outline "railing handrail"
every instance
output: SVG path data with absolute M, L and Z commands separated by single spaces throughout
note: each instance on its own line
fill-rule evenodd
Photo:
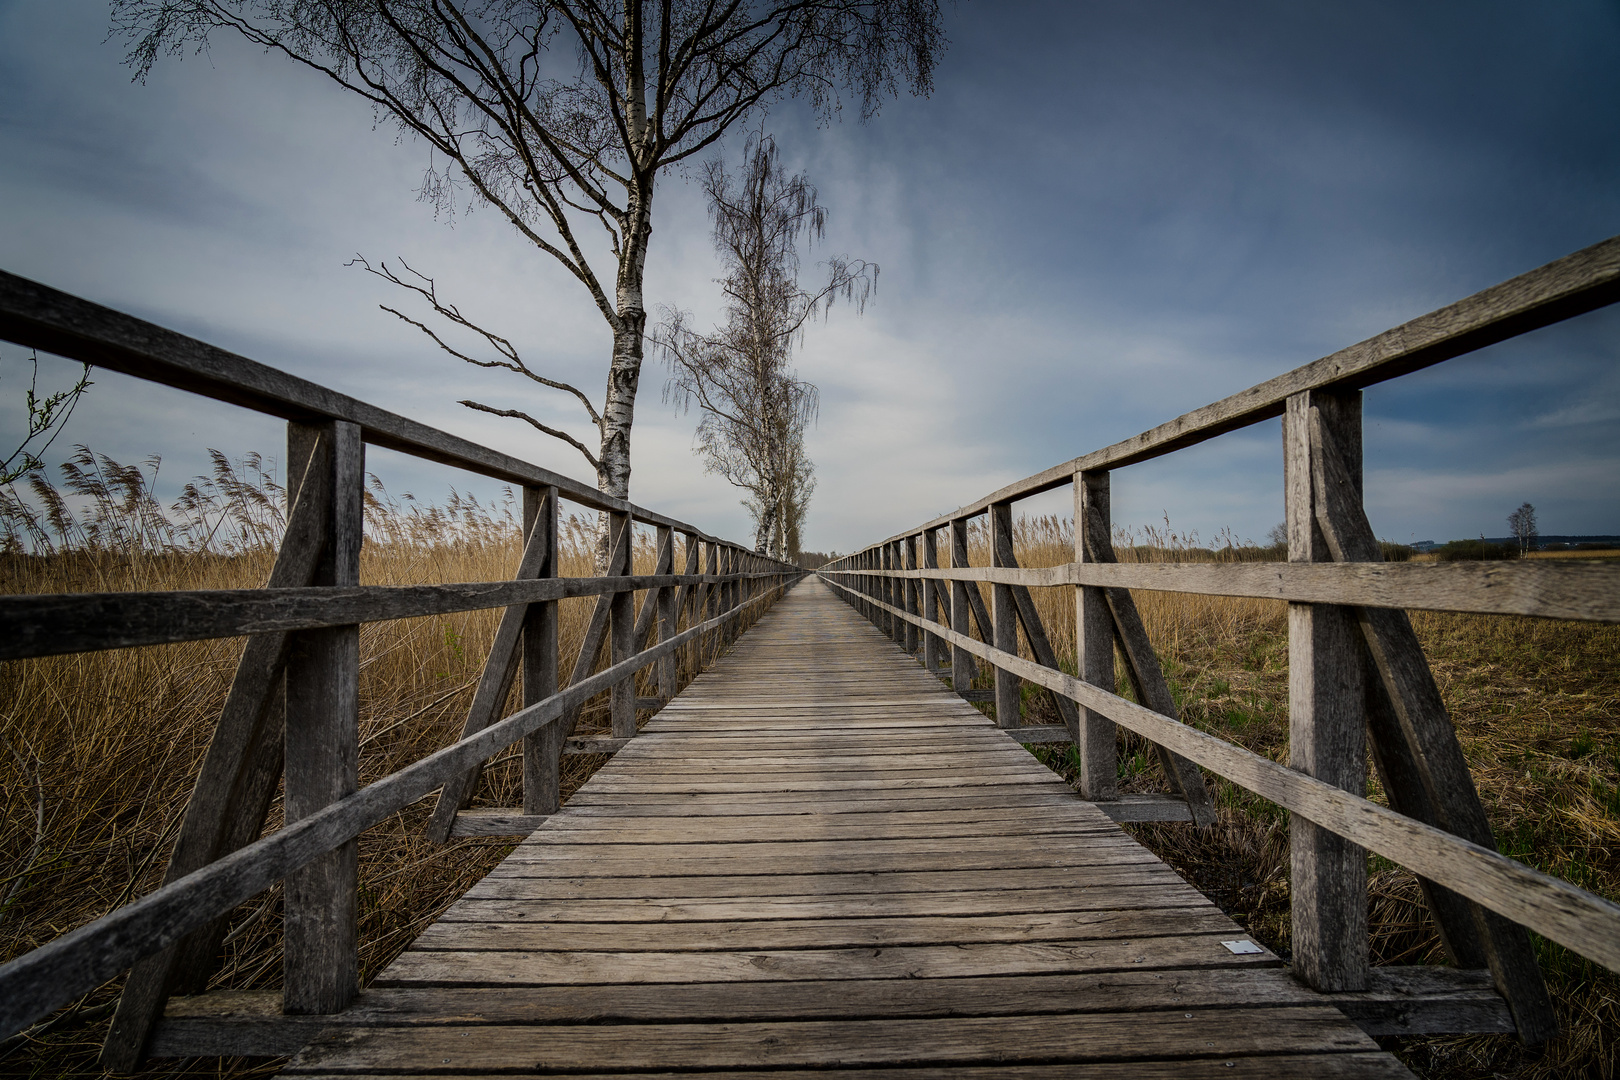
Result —
M 0 966 L 0 1037 L 6 1037 L 137 962 L 173 964 L 174 948 L 279 879 L 316 873 L 324 897 L 354 885 L 318 864 L 368 828 L 442 786 L 429 836 L 446 837 L 483 760 L 520 740 L 543 738 L 544 750 L 525 745 L 525 801 L 551 805 L 524 815 L 555 812 L 562 737 L 549 729 L 574 717 L 589 697 L 611 690 L 615 742 L 635 734 L 635 674 L 655 664 L 661 702 L 678 691 L 675 653 L 696 640 L 700 663 L 707 634 L 724 639 L 747 612 L 772 601 L 807 571 L 561 475 L 151 323 L 0 271 L 0 338 L 289 420 L 289 454 L 309 461 L 289 474 L 288 521 L 268 588 L 241 590 L 171 590 L 0 596 L 0 660 L 240 636 L 249 636 L 225 710 L 233 719 L 228 738 L 223 714 L 203 767 L 242 777 L 241 765 L 213 764 L 214 750 L 250 765 L 263 748 L 243 732 L 258 731 L 276 680 L 286 676 L 289 733 L 294 709 L 289 641 L 307 632 L 353 631 L 360 623 L 495 608 L 507 609 L 461 738 L 453 744 L 364 788 L 341 790 L 344 751 L 326 752 L 322 724 L 355 727 L 356 717 L 324 701 L 306 714 L 319 746 L 302 748 L 299 787 L 303 810 L 293 814 L 293 760 L 286 761 L 288 825 L 263 839 L 227 841 L 217 822 L 240 812 L 235 796 L 208 805 L 214 825 L 200 826 L 187 857 L 179 854 L 199 798 L 195 792 L 170 861 L 171 880 L 153 892 Z M 359 468 L 365 442 L 524 486 L 524 555 L 514 579 L 415 586 L 359 585 Z M 169 970 L 137 969 L 120 1003 L 103 1060 L 117 1071 L 132 1068 L 169 991 Z M 565 578 L 558 573 L 557 501 L 563 499 L 609 514 L 613 541 L 606 575 Z M 559 688 L 556 602 L 586 595 L 599 598 L 569 686 Z M 358 669 L 342 652 L 359 649 L 356 637 L 315 641 L 298 678 L 335 681 L 357 703 Z M 635 521 L 658 528 L 655 572 L 634 574 L 631 529 Z M 324 1013 L 340 1007 L 349 992 L 316 973 L 310 983 Z M 503 718 L 500 710 L 523 660 L 525 707 Z M 317 952 L 296 962 L 302 973 L 339 959 Z M 674 535 L 685 536 L 685 567 L 674 564 Z M 609 666 L 593 675 L 589 667 L 606 647 Z M 633 594 L 649 592 L 638 618 Z
M 1361 389 L 1620 300 L 1620 237 L 1613 237 L 1120 442 L 1045 470 L 826 565 L 818 573 L 910 652 L 921 645 L 924 662 L 972 700 L 994 700 L 999 727 L 1020 728 L 1022 679 L 1048 690 L 1064 725 L 1029 730 L 1046 742 L 1064 732 L 1077 745 L 1081 796 L 1104 805 L 1117 798 L 1115 724 L 1156 743 L 1169 785 L 1186 802 L 1178 820 L 1213 821 L 1214 809 L 1196 764 L 1291 811 L 1296 973 L 1318 990 L 1360 990 L 1367 984 L 1365 848 L 1414 870 L 1454 964 L 1490 967 L 1523 1039 L 1540 1043 L 1558 1030 L 1525 926 L 1611 969 L 1620 971 L 1620 905 L 1501 855 L 1442 699 L 1405 610 L 1419 609 L 1620 622 L 1620 565 L 1384 563 L 1362 501 Z M 1120 563 L 1112 544 L 1111 470 L 1162 456 L 1282 414 L 1289 562 Z M 1285 766 L 1184 724 L 1129 589 L 1272 598 L 1290 602 L 1290 764 Z M 1057 566 L 1019 568 L 1013 545 L 1012 504 L 1072 484 L 1076 504 L 1074 558 Z M 1062 670 L 1028 588 L 1069 585 L 1075 588 L 1078 679 Z M 987 513 L 991 567 L 968 567 L 968 522 Z M 1113 693 L 1116 640 L 1140 704 Z M 1369 755 L 1384 777 L 1388 808 L 1364 798 Z M 995 690 L 973 690 L 974 657 L 990 662 Z M 940 567 L 940 532 L 948 534 L 950 568 Z M 1035 660 L 1020 656 L 1019 626 Z M 986 609 L 979 582 L 990 584 L 993 604 Z M 935 666 L 948 642 L 950 668 Z

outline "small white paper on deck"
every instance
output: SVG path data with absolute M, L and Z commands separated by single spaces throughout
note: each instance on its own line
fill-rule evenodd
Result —
M 1264 952 L 1263 948 L 1251 941 L 1245 940 L 1225 941 L 1221 943 L 1231 954 L 1240 955 L 1259 954 Z

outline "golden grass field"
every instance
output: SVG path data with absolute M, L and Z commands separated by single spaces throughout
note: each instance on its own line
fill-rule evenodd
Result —
M 5 802 L 0 844 L 0 959 L 14 957 L 155 887 L 242 642 L 224 640 L 7 663 L 0 670 L 0 774 Z M 1415 618 L 1505 852 L 1611 898 L 1620 900 L 1620 628 L 1524 619 L 1418 614 Z M 1287 734 L 1285 611 L 1276 602 L 1140 593 L 1138 601 L 1188 722 L 1282 761 Z M 495 612 L 366 625 L 361 635 L 361 784 L 369 783 L 456 739 L 495 626 Z M 101 539 L 64 533 L 53 555 L 0 554 L 0 585 L 6 593 L 255 587 L 263 582 L 274 554 L 244 528 L 223 533 L 206 515 L 162 553 L 132 525 L 143 506 L 136 500 L 101 504 Z M 362 972 L 373 975 L 512 847 L 505 839 L 465 839 L 435 847 L 420 837 L 432 802 L 424 800 L 364 835 L 361 842 Z M 1288 949 L 1287 815 L 1219 780 L 1220 824 L 1203 834 L 1183 825 L 1135 826 L 1134 833 L 1276 950 Z M 1566 1034 L 1533 1059 L 1506 1036 L 1411 1040 L 1399 1053 L 1426 1077 L 1615 1075 L 1620 978 L 1543 942 L 1541 953 Z M 492 580 L 510 576 L 519 556 L 513 510 L 454 497 L 446 508 L 390 499 L 379 489 L 369 501 L 363 581 L 378 584 Z M 95 1058 L 118 988 L 115 980 L 1 1050 L 0 1074 L 98 1076 Z M 1412 874 L 1376 859 L 1372 874 L 1374 950 L 1378 962 L 1439 962 L 1438 941 L 1424 920 Z M 278 889 L 237 912 L 216 986 L 269 989 L 280 985 Z M 1050 518 L 1019 520 L 1015 547 L 1021 565 L 1053 565 L 1072 558 L 1071 524 Z M 1121 558 L 1252 558 L 1265 553 L 1230 546 L 1207 552 L 1166 530 L 1120 547 Z M 1058 654 L 1074 655 L 1073 591 L 1042 588 L 1035 595 Z M 156 1064 L 145 1076 L 251 1076 L 271 1069 L 264 1061 L 205 1060 Z M 510 751 L 490 767 L 477 803 L 510 806 L 519 802 L 520 764 Z M 1126 735 L 1121 757 L 1124 790 L 1154 790 L 1157 767 L 1138 739 Z M 564 574 L 590 574 L 591 523 L 575 518 L 565 528 Z M 592 600 L 562 602 L 563 674 L 571 668 Z M 216 493 L 215 514 L 261 515 L 265 537 L 275 532 L 275 499 L 233 510 Z M 566 757 L 565 797 L 606 759 Z M 1051 768 L 1072 771 L 1072 748 L 1041 749 Z M 1029 719 L 1052 721 L 1042 695 L 1027 693 Z M 605 727 L 605 704 L 587 709 L 581 728 Z M 637 572 L 652 567 L 651 537 L 640 538 Z M 978 533 L 969 560 L 982 566 L 987 549 Z

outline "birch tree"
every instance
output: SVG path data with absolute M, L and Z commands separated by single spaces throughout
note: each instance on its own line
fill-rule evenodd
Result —
M 619 499 L 629 496 L 632 428 L 647 318 L 643 284 L 658 175 L 694 160 L 732 128 L 788 96 L 804 96 L 822 121 L 836 117 L 848 97 L 864 121 L 903 87 L 926 95 L 944 39 L 936 0 L 239 0 L 113 0 L 113 28 L 132 43 L 128 61 L 141 79 L 161 57 L 205 48 L 214 34 L 233 34 L 325 77 L 370 103 L 377 117 L 427 145 L 431 156 L 422 195 L 445 210 L 461 195 L 496 209 L 524 239 L 559 262 L 586 292 L 611 334 L 611 352 L 601 406 L 581 389 L 534 369 L 505 338 L 474 324 L 439 294 L 431 277 L 382 265 L 374 271 L 417 294 L 439 318 L 473 333 L 484 356 L 452 347 L 424 322 L 399 314 L 462 360 L 511 372 L 575 399 L 595 433 L 589 445 L 523 411 L 464 401 L 469 408 L 513 418 L 573 445 L 595 469 L 598 489 Z
M 709 197 L 715 247 L 727 272 L 721 282 L 727 320 L 708 335 L 691 329 L 689 313 L 667 309 L 655 337 L 672 369 L 664 397 L 684 410 L 696 406 L 701 414 L 694 447 L 708 468 L 747 493 L 743 503 L 754 519 L 757 551 L 785 559 L 797 554 L 800 527 L 814 486 L 814 468 L 804 449 L 804 431 L 819 406 L 816 386 L 799 378 L 791 363 L 794 344 L 800 341 L 807 323 L 842 297 L 862 311 L 876 285 L 878 266 L 840 256 L 827 261 L 827 282 L 813 293 L 799 286 L 801 236 L 807 246 L 824 235 L 826 212 L 804 174 L 787 175 L 773 139 L 759 131 L 748 138 L 742 171 L 734 178 L 718 158 L 706 163 L 702 182 Z

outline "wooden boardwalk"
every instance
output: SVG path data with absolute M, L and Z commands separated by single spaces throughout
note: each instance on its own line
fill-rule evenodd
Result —
M 891 1076 L 1298 1077 L 1409 1076 L 1338 1010 L 1295 982 L 1271 952 L 1236 956 L 1222 944 L 1249 938 L 1195 890 L 812 578 L 805 580 L 498 867 L 447 912 L 287 1069 L 297 1075 L 639 1074 L 673 1072 L 789 1077 L 814 1071 Z

